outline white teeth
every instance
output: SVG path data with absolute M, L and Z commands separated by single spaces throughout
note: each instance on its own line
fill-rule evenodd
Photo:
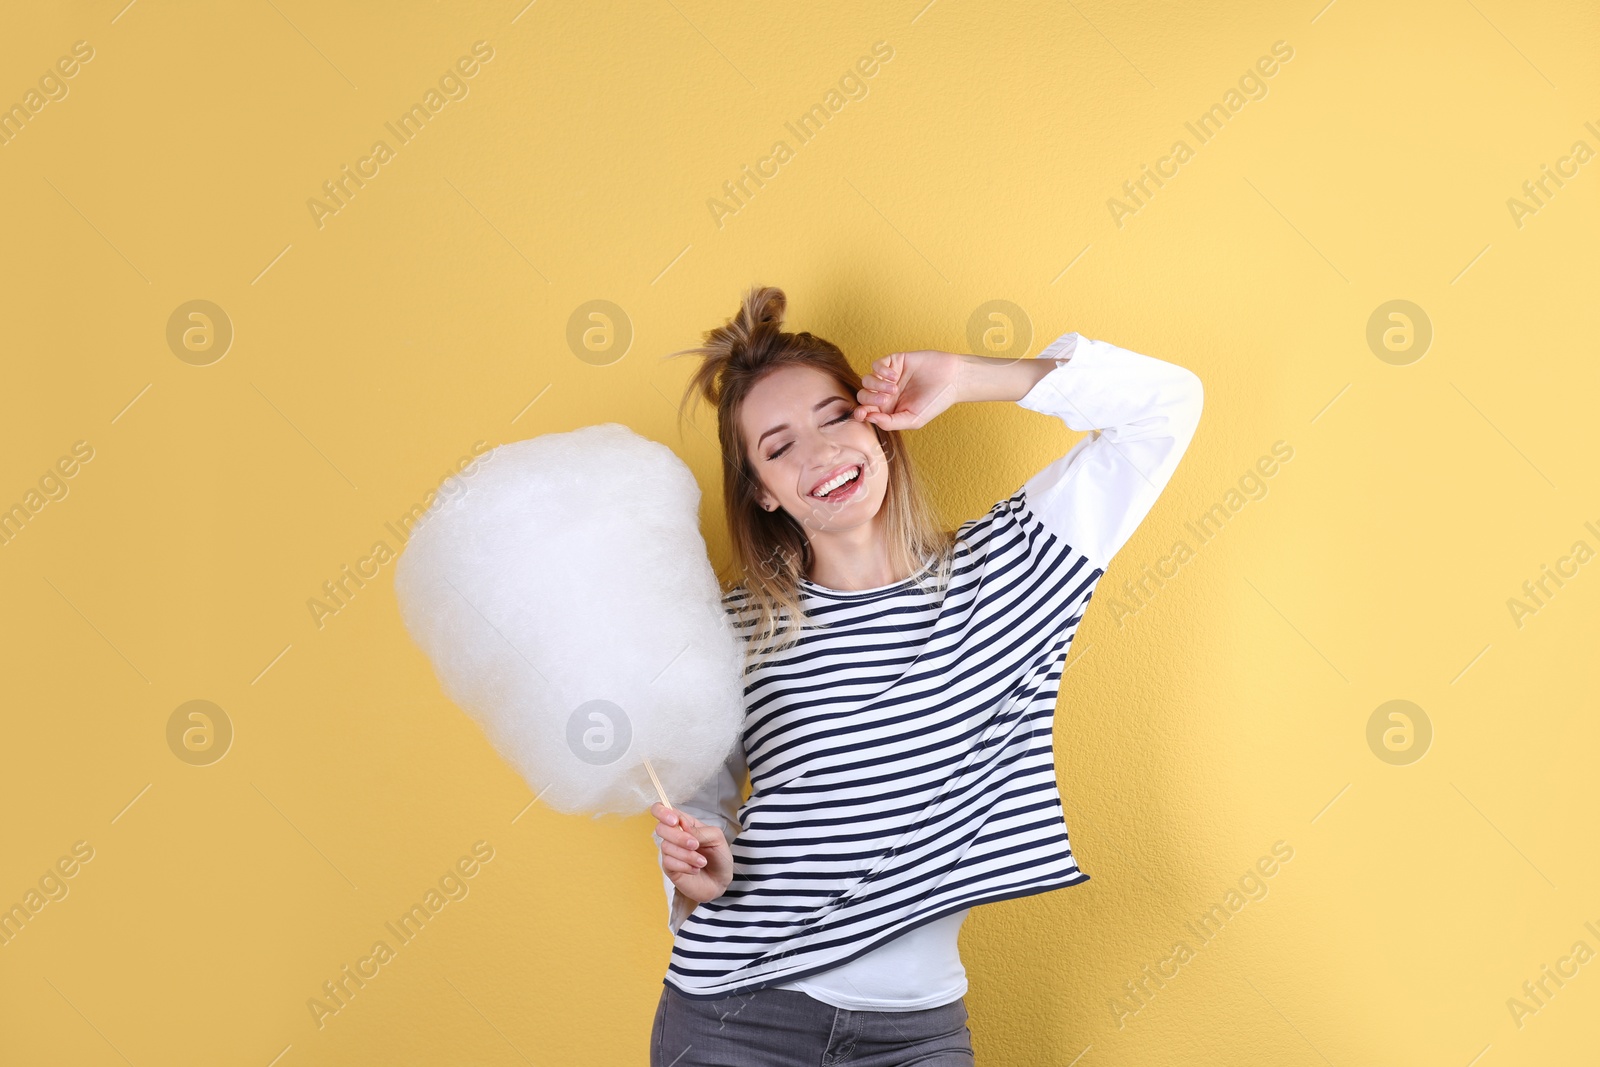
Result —
M 859 476 L 860 468 L 856 467 L 847 471 L 826 483 L 813 492 L 813 496 L 820 498 L 825 496 L 832 491 L 850 481 L 854 480 Z

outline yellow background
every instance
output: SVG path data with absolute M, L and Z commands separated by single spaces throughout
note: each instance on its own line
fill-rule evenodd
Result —
M 1600 562 L 1589 561 L 1519 627 L 1506 603 L 1581 540 L 1600 550 L 1595 406 L 1600 160 L 1591 159 L 1519 227 L 1506 202 L 1582 141 L 1600 151 L 1600 13 L 1589 3 L 1009 4 L 722 5 L 709 3 L 215 4 L 111 1 L 12 10 L 0 42 L 0 105 L 19 101 L 81 39 L 94 54 L 0 151 L 5 374 L 0 432 L 0 506 L 22 503 L 79 440 L 94 454 L 0 551 L 6 626 L 0 906 L 18 902 L 80 840 L 94 855 L 0 952 L 0 1060 L 8 1064 L 642 1064 L 670 942 L 649 817 L 593 820 L 548 812 L 441 690 L 396 613 L 391 563 L 319 627 L 307 603 L 382 540 L 480 440 L 492 445 L 611 420 L 671 445 L 700 478 L 706 540 L 718 569 L 728 567 L 712 413 L 673 426 L 688 363 L 659 360 L 726 318 L 752 282 L 786 288 L 791 324 L 840 343 L 859 369 L 894 349 L 968 350 L 968 318 L 991 299 L 1023 308 L 1030 353 L 1070 329 L 1193 368 L 1207 389 L 1202 427 L 1165 495 L 1111 567 L 1076 640 L 1057 724 L 1058 766 L 1069 826 L 1089 884 L 974 911 L 961 938 L 980 1065 L 1540 1065 L 1588 1062 L 1600 1030 L 1600 962 L 1591 959 L 1536 1013 L 1515 1022 L 1506 1002 L 1600 927 L 1595 706 Z M 1010 405 L 958 407 L 910 440 L 950 524 L 980 513 L 1077 439 L 1061 425 Z M 307 1005 L 481 839 L 494 858 L 338 1012 L 318 1025 Z M 337 214 L 316 223 L 308 204 L 480 40 L 494 56 Z M 1111 1005 L 1279 840 L 1294 858 L 1147 1002 L 1118 1022 Z M 1280 440 L 1294 453 L 1136 615 L 1113 611 L 1113 593 L 1156 562 Z M 1424 758 L 1396 767 L 1367 746 L 1368 718 L 1389 699 L 1414 701 L 1434 729 Z M 221 761 L 190 766 L 167 743 L 173 710 L 196 698 L 221 707 L 235 734 Z M 167 345 L 168 319 L 196 298 L 218 304 L 236 333 L 223 358 L 193 366 Z M 1434 335 L 1421 359 L 1395 366 L 1367 345 L 1368 318 L 1396 298 L 1422 308 Z M 1294 52 L 1208 144 L 1186 130 L 1281 40 Z M 880 42 L 894 53 L 808 144 L 786 130 Z M 575 353 L 568 319 L 591 299 L 615 302 L 633 332 L 626 352 Z M 1120 227 L 1107 204 L 1182 137 L 1195 153 Z M 793 156 L 720 227 L 707 203 L 781 139 Z

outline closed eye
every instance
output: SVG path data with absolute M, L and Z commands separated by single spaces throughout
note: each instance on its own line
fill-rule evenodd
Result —
M 847 408 L 842 415 L 825 423 L 824 425 L 833 425 L 850 419 L 854 409 Z M 789 450 L 791 444 L 786 444 L 782 447 L 766 457 L 770 461 L 780 457 Z

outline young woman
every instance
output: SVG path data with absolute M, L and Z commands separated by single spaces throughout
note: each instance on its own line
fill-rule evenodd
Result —
M 715 778 L 675 809 L 652 805 L 674 945 L 651 1035 L 651 1065 L 972 1065 L 957 932 L 971 907 L 1087 881 L 1073 857 L 1055 778 L 1051 728 L 1067 649 L 1100 576 L 1167 484 L 1198 425 L 1202 383 L 1189 369 L 1068 332 L 1031 359 L 998 359 L 935 351 L 891 353 L 860 378 L 836 346 L 809 333 L 782 332 L 785 294 L 771 287 L 750 290 L 736 316 L 687 352 L 703 359 L 688 386 L 718 409 L 726 515 L 742 580 L 722 601 L 747 649 L 743 740 Z M 942 530 L 918 483 L 900 433 L 923 426 L 956 402 L 1011 401 L 1091 433 L 1015 491 L 953 532 Z

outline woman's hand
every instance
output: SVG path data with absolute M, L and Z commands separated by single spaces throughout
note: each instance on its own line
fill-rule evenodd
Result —
M 923 426 L 961 399 L 960 388 L 964 357 L 932 349 L 892 354 L 874 361 L 870 372 L 862 377 L 863 385 L 853 417 L 888 430 L 916 429 Z
M 662 857 L 662 868 L 680 894 L 698 902 L 708 902 L 721 896 L 731 882 L 733 865 L 730 847 L 721 829 L 657 802 L 649 810 L 659 819 L 654 831 Z

